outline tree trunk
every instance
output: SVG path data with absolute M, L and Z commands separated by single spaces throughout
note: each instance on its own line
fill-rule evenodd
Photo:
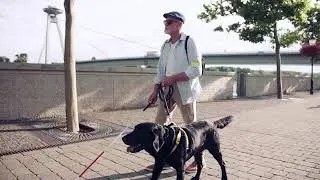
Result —
M 281 66 L 281 61 L 280 48 L 280 44 L 277 29 L 277 23 L 275 23 L 274 27 L 274 31 L 275 47 L 276 58 L 277 70 L 277 97 L 278 99 L 282 99 L 283 97 L 282 79 Z
M 75 60 L 73 54 L 73 42 L 72 38 L 73 30 L 73 10 L 74 0 L 65 0 L 64 4 L 65 8 L 66 17 L 65 40 L 64 62 L 65 70 L 65 88 L 66 110 L 66 115 L 67 131 L 72 131 L 70 132 L 78 133 L 79 129 L 78 113 L 77 100 L 76 77 Z

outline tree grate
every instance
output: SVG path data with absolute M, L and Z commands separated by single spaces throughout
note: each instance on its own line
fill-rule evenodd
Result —
M 19 153 L 42 149 L 60 146 L 74 143 L 98 139 L 115 136 L 119 134 L 124 127 L 110 122 L 98 120 L 87 120 L 90 118 L 79 118 L 79 133 L 67 132 L 66 123 L 64 118 L 50 118 L 46 119 L 31 119 L 9 120 L 0 120 L 0 136 L 7 136 L 9 140 L 5 142 L 1 147 L 9 147 L 11 142 L 13 144 L 10 149 L 6 148 L 0 148 L 0 156 L 2 156 Z M 22 143 L 24 142 L 14 142 L 15 137 L 25 133 L 30 139 L 31 139 L 27 146 Z M 29 136 L 27 133 L 32 134 Z M 40 141 L 41 143 L 37 143 Z

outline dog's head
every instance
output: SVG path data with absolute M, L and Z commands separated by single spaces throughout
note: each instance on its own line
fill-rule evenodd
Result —
M 130 146 L 127 149 L 128 152 L 135 153 L 140 151 L 144 149 L 148 152 L 154 151 L 157 152 L 160 150 L 164 143 L 166 134 L 166 130 L 165 130 L 164 126 L 159 125 L 154 123 L 142 123 L 135 126 L 133 131 L 123 137 L 122 140 L 125 144 Z

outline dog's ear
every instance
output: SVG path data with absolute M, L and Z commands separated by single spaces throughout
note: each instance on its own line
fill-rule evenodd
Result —
M 154 137 L 153 146 L 155 151 L 158 152 L 159 152 L 159 151 L 163 145 L 164 143 L 164 137 L 165 131 L 162 126 L 157 125 L 157 126 L 152 129 L 152 131 L 154 135 L 155 139 Z

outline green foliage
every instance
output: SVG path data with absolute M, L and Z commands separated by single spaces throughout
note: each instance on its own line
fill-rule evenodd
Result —
M 280 45 L 283 47 L 288 47 L 293 43 L 301 41 L 301 35 L 297 30 L 293 31 L 289 31 L 289 29 L 284 35 L 280 37 Z
M 227 30 L 228 32 L 233 31 L 239 33 L 237 30 L 240 28 L 241 24 L 238 22 L 239 23 L 235 23 L 228 26 Z
M 214 31 L 218 31 L 222 32 L 223 31 L 223 27 L 221 26 L 219 26 L 215 28 Z
M 252 73 L 255 71 L 250 69 L 251 68 L 242 68 L 236 67 L 238 68 L 233 67 L 223 66 L 217 66 L 219 67 L 214 67 L 206 68 L 206 71 L 210 71 L 225 72 L 229 72 L 244 73 Z
M 293 19 L 293 23 L 295 27 L 296 27 L 302 32 L 302 36 L 306 42 L 307 42 L 310 37 L 311 34 L 315 36 L 319 41 L 320 37 L 320 2 L 316 3 L 304 14 L 304 18 L 305 17 L 303 21 L 298 21 L 300 20 Z
M 13 61 L 16 63 L 27 63 L 28 59 L 28 55 L 25 53 L 22 53 L 14 55 L 16 56 L 16 59 Z
M 257 70 L 253 70 L 249 68 L 230 67 L 224 66 L 217 66 L 219 67 L 214 67 L 206 68 L 206 71 L 224 72 L 235 72 L 238 74 L 242 74 L 242 73 L 246 74 L 251 73 L 249 74 L 260 75 L 274 75 L 277 73 L 274 71 L 269 71 Z M 299 72 L 293 71 L 283 71 L 282 74 L 288 76 L 304 76 L 309 75 L 306 73 Z
M 230 25 L 226 28 L 219 27 L 214 30 L 220 31 L 225 30 L 239 33 L 240 39 L 255 43 L 264 42 L 268 36 L 271 40 L 271 42 L 275 43 L 279 41 L 279 45 L 283 47 L 287 47 L 301 39 L 301 34 L 296 31 L 288 31 L 282 34 L 277 24 L 281 21 L 286 20 L 293 21 L 297 23 L 303 22 L 307 17 L 306 13 L 310 8 L 310 0 L 245 0 L 218 0 L 210 4 L 203 4 L 204 11 L 199 14 L 198 17 L 206 22 L 209 22 L 215 19 L 225 16 L 238 16 L 242 17 L 243 22 L 236 22 Z M 274 36 L 276 32 L 278 36 Z M 274 39 L 278 37 L 280 39 Z
M 0 62 L 10 62 L 10 59 L 5 56 L 0 56 Z

